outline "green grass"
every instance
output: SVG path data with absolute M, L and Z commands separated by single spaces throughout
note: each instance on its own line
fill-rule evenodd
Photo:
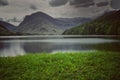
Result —
M 83 52 L 64 54 L 59 53 L 55 54 L 30 54 L 22 56 L 14 57 L 1 57 L 0 60 L 0 80 L 120 80 L 120 53 L 108 52 L 101 52 L 97 51 L 99 52 Z

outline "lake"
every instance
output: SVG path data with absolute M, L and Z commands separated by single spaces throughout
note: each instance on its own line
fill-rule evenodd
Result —
M 33 36 L 1 36 L 0 39 L 0 56 L 10 56 L 23 55 L 27 53 L 41 53 L 43 52 L 48 53 L 65 52 L 72 52 L 95 51 L 99 50 L 102 51 L 109 51 L 120 52 L 120 40 L 115 38 L 119 38 L 119 36 L 113 36 L 115 35 L 111 36 L 96 35 L 88 36 L 90 35 L 83 36 L 79 35 L 81 36 L 65 35 L 67 36 L 57 35 L 35 35 Z

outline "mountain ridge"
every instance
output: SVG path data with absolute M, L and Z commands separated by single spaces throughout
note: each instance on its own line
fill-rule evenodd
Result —
M 80 22 L 84 23 L 83 22 L 86 22 L 92 19 L 88 19 L 88 18 L 85 19 L 84 17 L 85 20 L 82 22 L 83 18 L 82 19 L 81 18 L 79 19 L 78 17 L 77 19 L 71 19 L 71 22 L 69 22 L 70 20 L 68 20 L 68 18 L 64 18 L 64 19 L 67 19 L 67 20 L 63 20 L 63 18 L 60 19 L 60 18 L 58 19 L 58 18 L 54 18 L 50 16 L 49 15 L 42 12 L 37 12 L 30 15 L 28 15 L 24 18 L 23 22 L 21 22 L 21 24 L 16 29 L 16 31 L 21 33 L 30 33 L 30 34 L 62 34 L 65 30 L 75 26 L 76 25 L 76 26 L 82 24 Z M 43 28 L 45 31 L 44 33 L 40 31 L 43 31 Z M 34 29 L 34 30 L 30 30 L 30 28 Z M 85 21 L 85 20 L 87 20 Z M 72 23 L 72 22 L 74 22 Z M 43 24 L 43 23 L 45 23 Z M 39 28 L 37 29 L 37 28 Z M 62 20 L 61 20 L 62 19 Z M 68 21 L 67 20 L 68 20 Z

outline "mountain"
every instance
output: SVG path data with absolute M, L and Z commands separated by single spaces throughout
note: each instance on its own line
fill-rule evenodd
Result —
M 108 13 L 106 13 L 98 18 L 92 21 L 76 27 L 66 30 L 63 34 L 66 35 L 120 35 L 120 10 L 116 11 L 112 11 Z
M 76 25 L 80 25 L 80 21 L 83 19 L 79 19 L 79 24 L 77 21 L 78 19 L 75 20 L 74 18 L 74 23 L 72 23 L 73 19 L 72 19 L 70 23 L 69 21 L 71 20 L 67 18 L 62 19 L 64 18 L 54 18 L 42 12 L 36 12 L 38 13 L 34 13 L 30 15 L 28 15 L 26 16 L 23 21 L 16 29 L 17 32 L 29 34 L 62 34 L 65 30 L 70 28 Z M 78 23 L 75 23 L 76 22 Z
M 15 28 L 16 27 L 6 22 L 2 21 L 0 21 L 0 36 L 1 36 L 14 35 L 16 33 L 12 31 L 15 29 Z

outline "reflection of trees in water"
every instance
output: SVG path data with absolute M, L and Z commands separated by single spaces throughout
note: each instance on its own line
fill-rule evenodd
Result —
M 4 43 L 0 42 L 0 51 L 3 47 L 4 49 Z
M 116 42 L 112 43 L 108 43 L 100 44 L 96 44 L 94 47 L 98 50 L 107 51 L 111 51 L 120 52 L 120 43 Z

